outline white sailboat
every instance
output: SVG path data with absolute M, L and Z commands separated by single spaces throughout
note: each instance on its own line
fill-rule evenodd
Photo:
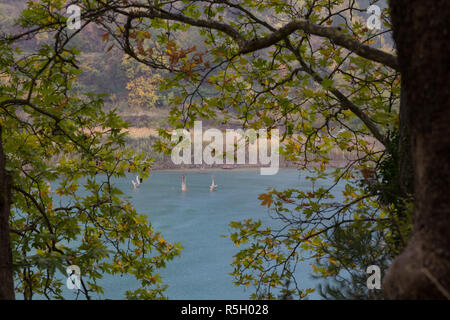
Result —
M 137 180 L 133 180 L 131 181 L 133 185 L 133 189 L 137 189 L 137 187 L 139 187 L 142 181 L 142 180 L 137 174 L 136 179 Z
M 212 192 L 216 189 L 218 185 L 215 184 L 214 176 L 212 176 L 212 182 L 210 188 L 210 192 Z

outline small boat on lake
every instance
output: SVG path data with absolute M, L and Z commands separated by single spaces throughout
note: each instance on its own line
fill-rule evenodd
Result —
M 186 178 L 184 174 L 182 176 L 182 187 L 181 185 L 182 192 L 186 192 L 187 190 L 186 182 Z
M 212 176 L 212 182 L 210 188 L 210 192 L 212 192 L 216 189 L 218 185 L 216 185 L 214 180 L 214 176 Z

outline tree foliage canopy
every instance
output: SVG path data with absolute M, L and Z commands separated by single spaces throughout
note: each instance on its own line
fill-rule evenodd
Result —
M 28 3 L 19 21 L 25 32 L 2 41 L 2 84 L 0 97 L 4 147 L 13 182 L 13 213 L 11 223 L 16 278 L 21 280 L 23 290 L 59 296 L 61 284 L 53 280 L 54 267 L 69 261 L 89 269 L 89 290 L 102 291 L 94 282 L 103 273 L 132 273 L 141 281 L 144 289 L 129 293 L 130 297 L 155 297 L 163 292 L 154 271 L 178 254 L 178 247 L 164 241 L 111 184 L 111 177 L 123 176 L 128 167 L 147 178 L 150 165 L 143 156 L 125 150 L 121 130 L 125 125 L 114 112 L 103 113 L 101 97 L 91 94 L 84 96 L 72 89 L 72 84 L 79 73 L 76 48 L 71 45 L 73 39 L 92 23 L 104 30 L 103 41 L 122 50 L 136 61 L 149 67 L 168 71 L 161 85 L 161 90 L 177 90 L 173 98 L 170 123 L 174 128 L 190 128 L 196 119 L 220 119 L 224 124 L 237 118 L 244 128 L 280 128 L 283 133 L 283 155 L 309 170 L 312 188 L 308 190 L 275 190 L 260 196 L 260 200 L 282 224 L 277 230 L 252 220 L 232 222 L 229 238 L 243 249 L 233 259 L 235 284 L 255 287 L 253 298 L 274 298 L 280 293 L 287 297 L 304 298 L 310 291 L 295 278 L 295 266 L 306 257 L 314 260 L 313 272 L 351 285 L 350 296 L 362 296 L 360 285 L 351 284 L 353 277 L 361 277 L 369 263 L 386 267 L 408 240 L 411 213 L 406 198 L 393 184 L 397 177 L 396 160 L 400 96 L 400 77 L 393 45 L 389 12 L 383 8 L 381 32 L 370 31 L 366 26 L 367 13 L 362 2 L 311 0 L 295 2 L 274 0 L 254 1 L 176 1 L 86 0 L 70 1 L 82 8 L 81 30 L 67 30 L 64 1 L 41 0 Z M 53 35 L 34 53 L 29 55 L 13 50 L 10 44 L 43 32 Z M 56 193 L 71 200 L 63 207 L 53 207 L 52 196 L 45 182 L 61 178 Z M 345 166 L 330 170 L 330 152 L 340 152 L 349 158 Z M 171 150 L 162 130 L 160 150 Z M 69 240 L 81 241 L 76 249 L 63 245 Z M 335 188 L 342 185 L 342 201 L 337 202 Z M 78 188 L 89 190 L 89 197 L 77 196 Z M 320 182 L 331 177 L 335 184 L 326 187 Z M 201 40 L 195 43 L 185 41 L 186 34 Z M 60 156 L 55 165 L 48 164 L 55 154 Z M 38 276 L 34 269 L 45 270 L 46 277 Z M 107 243 L 112 244 L 115 250 L 109 253 Z M 374 1 L 385 9 L 383 1 Z

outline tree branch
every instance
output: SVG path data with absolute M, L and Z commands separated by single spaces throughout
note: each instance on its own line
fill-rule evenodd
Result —
M 292 21 L 280 28 L 276 29 L 266 36 L 250 40 L 246 40 L 242 34 L 230 25 L 225 23 L 210 19 L 203 19 L 193 18 L 177 13 L 173 13 L 157 7 L 145 5 L 146 6 L 138 6 L 147 9 L 144 11 L 128 11 L 115 8 L 112 9 L 127 16 L 153 19 L 158 18 L 171 21 L 181 22 L 193 26 L 212 29 L 223 32 L 236 41 L 239 47 L 239 53 L 244 54 L 252 52 L 269 47 L 285 39 L 294 32 L 301 30 L 308 34 L 314 35 L 326 38 L 338 45 L 362 57 L 382 64 L 397 70 L 399 69 L 396 56 L 387 52 L 366 45 L 342 32 L 340 28 L 321 26 L 310 22 L 309 20 L 300 18 Z
M 295 19 L 279 29 L 264 37 L 245 42 L 244 46 L 241 46 L 241 53 L 247 53 L 269 47 L 297 31 L 301 30 L 309 34 L 327 38 L 334 43 L 364 58 L 381 63 L 398 71 L 398 66 L 397 57 L 384 51 L 363 44 L 359 41 L 352 38 L 340 30 L 340 28 L 326 27 L 314 24 L 305 19 Z
M 354 104 L 340 91 L 334 87 L 327 88 L 337 99 L 340 103 L 344 109 L 348 109 L 354 113 L 366 126 L 376 139 L 380 142 L 385 146 L 388 144 L 388 140 L 386 136 L 382 134 L 380 130 L 368 115 L 363 112 L 359 107 Z M 322 86 L 323 78 L 309 66 L 305 62 L 301 56 L 300 52 L 292 46 L 291 42 L 287 38 L 286 43 L 288 48 L 296 55 L 297 59 L 304 70 L 320 85 Z

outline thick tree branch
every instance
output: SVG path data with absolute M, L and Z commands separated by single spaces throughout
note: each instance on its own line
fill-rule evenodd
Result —
M 147 9 L 140 11 L 129 11 L 115 8 L 116 11 L 127 16 L 153 19 L 157 18 L 185 23 L 189 25 L 204 28 L 212 29 L 223 32 L 237 42 L 240 54 L 245 54 L 269 47 L 286 38 L 293 33 L 300 30 L 308 34 L 314 35 L 326 38 L 338 45 L 364 58 L 383 64 L 398 71 L 398 62 L 396 56 L 381 50 L 366 45 L 344 33 L 339 28 L 322 26 L 312 23 L 306 19 L 296 19 L 277 29 L 269 28 L 273 31 L 268 35 L 250 40 L 246 40 L 240 32 L 229 24 L 210 19 L 209 20 L 189 17 L 181 14 L 171 12 L 152 6 L 143 5 L 140 9 Z
M 264 37 L 245 42 L 244 46 L 241 47 L 241 53 L 247 53 L 272 46 L 274 44 L 284 39 L 291 34 L 299 30 L 305 31 L 305 33 L 327 38 L 334 43 L 364 58 L 381 63 L 398 71 L 398 66 L 397 57 L 384 51 L 363 44 L 358 40 L 353 39 L 338 28 L 330 27 L 326 27 L 314 24 L 305 19 L 295 19 L 279 29 Z

